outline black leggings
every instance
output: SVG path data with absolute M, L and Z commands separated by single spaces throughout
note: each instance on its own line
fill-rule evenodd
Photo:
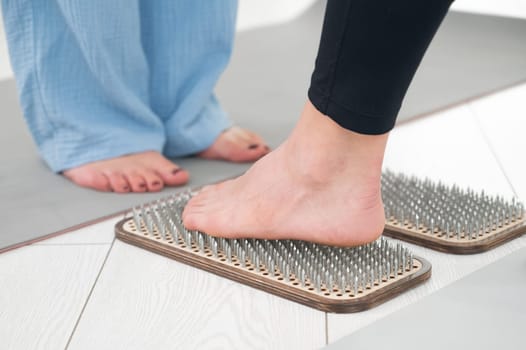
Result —
M 383 134 L 393 128 L 403 99 L 416 70 L 428 46 L 449 8 L 452 0 L 328 0 L 318 54 L 308 93 L 310 101 L 320 112 L 328 116 L 344 128 L 363 134 Z

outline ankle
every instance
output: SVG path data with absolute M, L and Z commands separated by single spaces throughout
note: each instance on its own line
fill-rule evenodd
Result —
M 376 135 L 364 135 L 343 128 L 327 116 L 321 113 L 308 101 L 298 123 L 284 146 L 286 159 L 289 169 L 293 169 L 298 176 L 313 183 L 323 184 L 340 177 L 348 178 L 355 186 L 375 187 L 379 190 L 382 165 L 388 134 Z

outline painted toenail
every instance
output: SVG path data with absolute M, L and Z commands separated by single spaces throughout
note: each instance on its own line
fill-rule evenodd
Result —
M 154 186 L 156 186 L 160 185 L 160 182 L 159 181 L 156 181 L 152 182 L 153 187 Z
M 247 148 L 251 149 L 255 149 L 259 147 L 259 145 L 257 144 L 252 144 Z
M 182 170 L 181 168 L 177 168 L 172 170 L 172 175 L 175 175 Z

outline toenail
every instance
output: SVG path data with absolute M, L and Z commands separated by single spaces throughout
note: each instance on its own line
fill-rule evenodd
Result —
M 160 185 L 160 182 L 159 181 L 156 181 L 152 182 L 153 187 L 154 186 L 156 186 Z
M 183 169 L 179 168 L 174 169 L 172 170 L 172 174 L 174 175 L 181 171 Z
M 128 191 L 130 189 L 129 186 L 125 186 L 122 188 L 124 191 Z
M 259 147 L 259 145 L 257 144 L 252 144 L 247 148 L 251 149 L 255 149 Z
M 270 151 L 270 147 L 266 145 L 264 146 L 265 150 Z
M 140 183 L 138 186 L 141 188 L 145 188 L 146 186 L 146 184 L 144 183 Z

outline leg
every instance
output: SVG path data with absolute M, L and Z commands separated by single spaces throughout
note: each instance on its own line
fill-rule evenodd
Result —
M 181 172 L 175 176 L 171 173 L 178 167 L 160 155 L 165 142 L 163 124 L 148 106 L 149 100 L 147 88 L 148 68 L 140 43 L 138 5 L 125 1 L 112 1 L 110 5 L 103 1 L 65 1 L 59 0 L 40 2 L 24 0 L 17 1 L 3 0 L 3 10 L 10 49 L 24 114 L 40 152 L 53 171 L 60 172 L 81 186 L 121 192 L 155 190 L 161 189 L 163 184 L 178 184 L 186 181 L 188 174 Z
M 247 173 L 237 179 L 206 188 L 188 204 L 183 216 L 184 222 L 188 228 L 228 237 L 248 236 L 273 239 L 292 238 L 336 245 L 354 245 L 372 241 L 381 234 L 385 221 L 380 189 L 381 168 L 389 130 L 394 126 L 395 118 L 408 85 L 427 46 L 448 9 L 449 0 L 439 0 L 423 3 L 417 0 L 393 2 L 385 0 L 328 1 L 321 42 L 309 92 L 309 99 L 297 125 L 284 144 L 254 165 Z
M 183 156 L 198 153 L 203 157 L 239 161 L 247 161 L 254 160 L 267 153 L 264 143 L 258 136 L 236 127 L 231 128 L 232 124 L 214 96 L 213 91 L 217 81 L 227 64 L 231 54 L 234 36 L 237 5 L 237 0 L 212 1 L 204 0 L 187 1 L 181 0 L 167 0 L 157 1 L 144 0 L 140 1 L 142 21 L 142 40 L 150 71 L 150 83 L 149 92 L 152 108 L 162 119 L 166 127 L 167 142 L 163 152 L 170 157 Z

